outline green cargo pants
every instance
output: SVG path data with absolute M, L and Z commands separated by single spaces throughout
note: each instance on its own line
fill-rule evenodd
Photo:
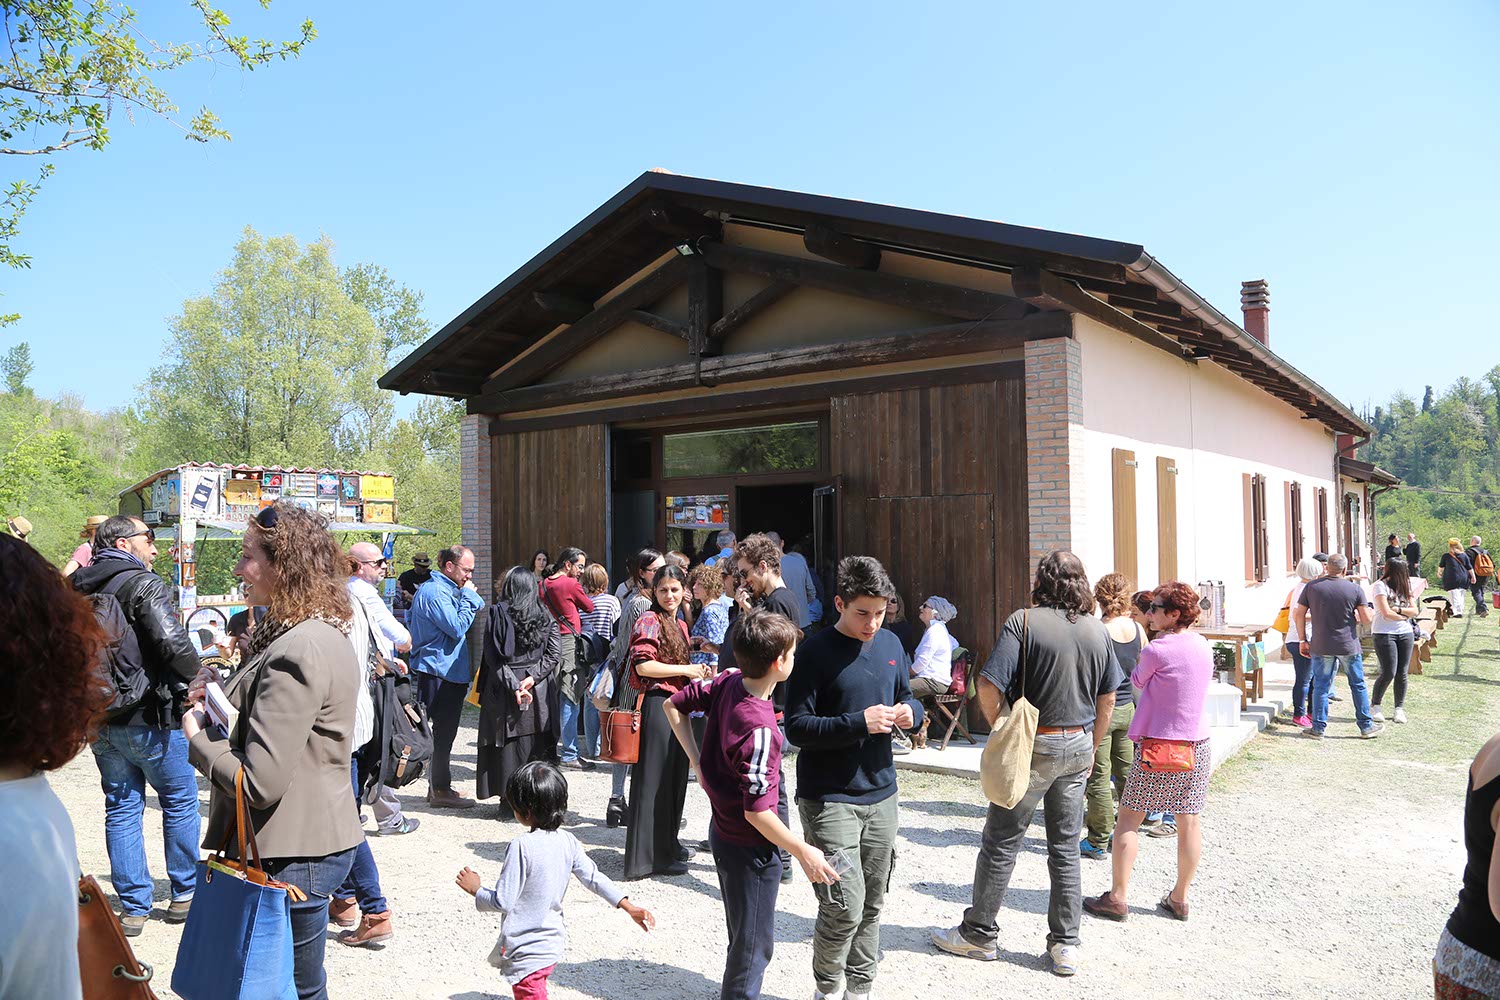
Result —
M 885 800 L 867 805 L 798 799 L 804 837 L 833 861 L 834 853 L 844 851 L 854 868 L 835 884 L 814 886 L 819 905 L 813 940 L 813 971 L 817 990 L 831 995 L 842 987 L 854 992 L 870 992 L 876 976 L 879 957 L 880 917 L 894 864 L 898 821 L 898 798 L 894 793 Z
M 1114 709 L 1108 728 L 1096 751 L 1094 766 L 1085 789 L 1087 839 L 1092 845 L 1101 849 L 1108 849 L 1116 818 L 1116 803 L 1133 760 L 1134 746 L 1128 735 L 1135 708 L 1134 703 Z

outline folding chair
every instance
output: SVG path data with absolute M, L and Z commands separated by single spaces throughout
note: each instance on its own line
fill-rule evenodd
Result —
M 952 665 L 952 680 L 947 691 L 932 698 L 934 712 L 938 717 L 938 725 L 947 724 L 938 750 L 945 750 L 956 728 L 971 744 L 977 743 L 962 721 L 962 716 L 968 697 L 968 651 L 961 646 L 954 650 Z

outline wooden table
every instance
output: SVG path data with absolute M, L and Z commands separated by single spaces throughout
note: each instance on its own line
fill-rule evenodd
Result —
M 1258 699 L 1264 696 L 1264 658 L 1257 669 L 1246 672 L 1244 661 L 1244 644 L 1248 642 L 1261 642 L 1266 631 L 1270 630 L 1270 626 L 1230 625 L 1217 628 L 1195 625 L 1192 629 L 1211 642 L 1227 642 L 1232 644 L 1234 652 L 1233 684 L 1241 690 L 1241 711 L 1245 709 L 1252 698 Z

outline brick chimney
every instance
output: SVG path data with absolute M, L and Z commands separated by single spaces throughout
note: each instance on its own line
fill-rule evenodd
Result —
M 1269 287 L 1265 279 L 1242 282 L 1241 301 L 1245 331 L 1263 344 L 1268 346 Z

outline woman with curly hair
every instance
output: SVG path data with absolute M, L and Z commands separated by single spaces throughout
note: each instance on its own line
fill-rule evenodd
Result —
M 1027 830 L 1039 806 L 1044 809 L 1050 882 L 1048 952 L 1055 975 L 1075 975 L 1079 962 L 1081 903 L 1079 846 L 1084 807 L 1084 791 L 1098 745 L 1108 727 L 1122 678 L 1105 625 L 1091 615 L 1096 604 L 1081 560 L 1072 552 L 1055 551 L 1039 561 L 1030 608 L 1014 612 L 1007 620 L 980 676 L 977 689 L 980 711 L 991 726 L 1005 707 L 1024 697 L 1039 713 L 1028 789 L 1012 808 L 990 804 L 974 876 L 972 903 L 958 927 L 933 931 L 932 940 L 938 948 L 965 957 L 994 961 L 997 955 L 998 915 Z
M 1158 907 L 1177 920 L 1188 920 L 1187 892 L 1201 857 L 1201 813 L 1205 804 L 1211 769 L 1211 751 L 1204 711 L 1207 688 L 1213 673 L 1212 650 L 1206 638 L 1189 629 L 1199 616 L 1199 594 L 1185 583 L 1175 581 L 1162 584 L 1153 594 L 1151 617 L 1156 636 L 1141 654 L 1131 680 L 1140 693 L 1129 735 L 1137 749 L 1121 798 L 1115 834 L 1112 888 L 1101 895 L 1083 901 L 1086 910 L 1105 919 L 1124 920 L 1127 914 L 1127 890 L 1138 847 L 1138 831 L 1148 812 L 1174 813 L 1178 832 L 1177 878 L 1175 886 L 1161 900 Z M 1150 766 L 1152 751 L 1190 748 L 1190 753 L 1166 769 Z
M 192 763 L 212 784 L 205 849 L 234 844 L 236 774 L 243 772 L 244 792 L 266 874 L 300 888 L 306 898 L 291 903 L 294 977 L 300 1000 L 327 997 L 324 963 L 330 892 L 344 882 L 365 835 L 352 802 L 350 775 L 357 690 L 363 672 L 348 638 L 354 616 L 346 585 L 347 561 L 319 515 L 282 501 L 263 510 L 247 528 L 235 572 L 243 582 L 247 604 L 267 606 L 242 664 L 224 684 L 224 693 L 238 714 L 231 733 L 209 724 L 202 707 L 206 683 L 218 678 L 213 668 L 205 668 L 188 691 L 195 709 L 182 720 Z
M 1116 802 L 1133 759 L 1133 746 L 1127 733 L 1136 711 L 1130 677 L 1147 642 L 1146 629 L 1133 619 L 1129 581 L 1122 573 L 1109 573 L 1095 584 L 1094 596 L 1122 675 L 1110 721 L 1096 751 L 1094 765 L 1085 789 L 1087 834 L 1079 847 L 1083 857 L 1102 859 L 1110 852 L 1115 823 Z
M 674 736 L 664 711 L 665 701 L 690 681 L 711 676 L 712 667 L 690 663 L 688 627 L 676 614 L 685 596 L 686 573 L 669 563 L 656 571 L 652 581 L 652 605 L 635 623 L 629 646 L 627 680 L 630 693 L 642 692 L 639 760 L 632 770 L 628 803 L 624 872 L 626 880 L 658 874 L 683 875 L 690 852 L 680 844 L 678 833 L 685 803 L 688 769 L 688 758 Z
M 82 997 L 78 956 L 78 865 L 73 826 L 63 806 L 50 787 L 44 772 L 60 769 L 82 749 L 110 696 L 93 670 L 106 640 L 87 599 L 74 592 L 56 570 L 28 545 L 12 536 L 0 534 L 0 731 L 0 885 L 5 886 L 6 908 L 0 919 L 0 995 L 78 1000 Z
M 562 660 L 562 639 L 559 624 L 541 604 L 537 577 L 524 567 L 513 566 L 505 574 L 495 602 L 487 609 L 488 623 L 478 684 L 480 710 L 476 795 L 480 800 L 501 796 L 499 819 L 513 818 L 504 796 L 511 777 L 531 760 L 555 761 L 557 750 L 557 721 L 552 714 L 557 701 L 555 682 Z

